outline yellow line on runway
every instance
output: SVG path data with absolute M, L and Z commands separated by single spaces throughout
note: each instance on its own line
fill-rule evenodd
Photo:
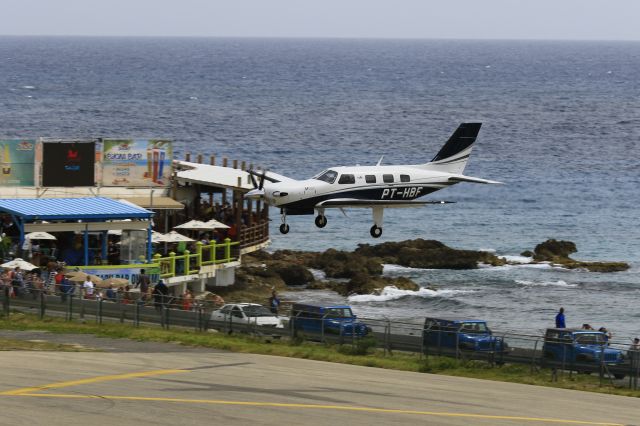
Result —
M 154 370 L 150 371 L 129 373 L 114 375 L 99 376 L 71 381 L 60 382 L 32 387 L 22 388 L 8 391 L 0 392 L 0 395 L 21 395 L 27 393 L 40 391 L 50 389 L 56 389 L 73 386 L 100 382 L 109 381 L 128 379 L 132 378 L 147 377 L 159 375 L 187 372 L 190 370 L 174 369 L 167 369 L 163 370 Z
M 320 409 L 380 413 L 403 414 L 446 417 L 457 417 L 475 419 L 518 421 L 564 424 L 592 425 L 603 426 L 623 426 L 622 424 L 548 418 L 524 417 L 517 416 L 489 415 L 466 413 L 440 412 L 375 408 L 351 406 L 320 405 L 308 404 L 282 403 L 239 401 L 211 400 L 197 399 L 187 399 L 156 397 L 117 396 L 95 395 L 55 394 L 21 393 L 11 395 L 31 397 L 80 399 L 103 399 L 137 401 L 171 402 L 182 403 L 248 406 L 287 408 Z M 173 370 L 179 372 L 186 370 Z

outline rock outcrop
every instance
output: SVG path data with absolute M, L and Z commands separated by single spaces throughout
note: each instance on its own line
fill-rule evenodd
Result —
M 558 241 L 554 239 L 550 239 L 537 245 L 534 250 L 534 261 L 541 262 L 545 261 L 558 264 L 570 269 L 585 269 L 594 272 L 615 272 L 627 270 L 631 266 L 624 262 L 599 262 L 577 261 L 568 256 L 578 251 L 575 243 L 568 241 Z

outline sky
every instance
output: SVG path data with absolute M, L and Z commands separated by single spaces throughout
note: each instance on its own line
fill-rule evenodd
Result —
M 640 0 L 340 0 L 67 0 L 0 0 L 0 35 L 49 35 L 257 37 L 384 38 L 489 39 L 633 40 L 640 40 Z

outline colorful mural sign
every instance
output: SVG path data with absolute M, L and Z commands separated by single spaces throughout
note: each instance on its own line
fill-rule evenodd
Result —
M 121 278 L 129 280 L 132 284 L 136 283 L 143 268 L 145 270 L 145 274 L 149 276 L 151 283 L 156 283 L 160 278 L 160 271 L 159 267 L 146 264 L 141 265 L 124 265 L 102 266 L 81 266 L 77 268 L 85 273 L 95 275 L 103 279 L 112 278 Z
M 168 186 L 170 181 L 172 170 L 172 142 L 167 140 L 125 140 L 103 139 L 103 161 L 102 186 L 124 186 L 135 187 Z
M 0 165 L 1 169 L 0 180 L 0 186 L 34 186 L 35 140 L 0 140 Z

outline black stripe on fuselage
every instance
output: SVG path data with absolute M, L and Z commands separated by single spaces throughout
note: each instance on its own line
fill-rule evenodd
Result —
M 362 200 L 381 200 L 385 201 L 408 200 L 413 200 L 436 191 L 442 188 L 428 186 L 408 185 L 404 185 L 370 188 L 355 188 L 348 190 L 340 191 L 336 191 L 330 194 L 324 194 L 308 198 L 287 204 L 279 206 L 287 211 L 287 214 L 314 214 L 314 208 L 319 203 L 331 199 L 342 198 Z M 448 186 L 454 184 L 454 182 L 446 182 L 438 185 Z

